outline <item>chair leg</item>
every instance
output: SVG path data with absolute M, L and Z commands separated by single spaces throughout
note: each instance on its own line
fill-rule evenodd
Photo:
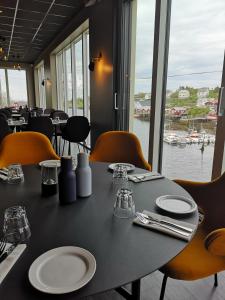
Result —
M 69 142 L 68 155 L 71 155 L 71 143 Z
M 217 287 L 218 285 L 218 277 L 217 273 L 215 274 L 214 275 L 214 287 Z
M 62 153 L 62 157 L 64 154 L 64 150 L 65 144 L 65 140 L 64 140 Z
M 164 275 L 162 283 L 161 291 L 159 300 L 163 300 L 164 298 L 166 286 L 167 281 L 168 277 L 169 276 Z

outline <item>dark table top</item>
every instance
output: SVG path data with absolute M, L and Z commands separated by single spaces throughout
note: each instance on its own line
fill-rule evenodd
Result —
M 10 185 L 0 181 L 0 191 L 1 195 L 0 206 L 0 225 L 2 229 L 4 211 L 8 206 L 19 205 L 25 206 L 30 223 L 32 235 L 24 252 L 0 286 L 0 300 L 10 300 L 63 299 L 67 300 L 81 298 L 118 287 L 146 276 L 162 266 L 184 249 L 188 243 L 141 227 L 133 224 L 131 219 L 120 219 L 113 217 L 113 207 L 115 199 L 112 183 L 112 174 L 107 169 L 108 164 L 102 163 L 91 164 L 93 176 L 93 192 L 91 197 L 76 200 L 72 205 L 60 206 L 57 195 L 46 198 L 41 197 L 41 180 L 40 169 L 36 166 L 23 166 L 25 177 L 25 182 L 18 185 Z M 84 287 L 78 291 L 62 295 L 50 295 L 39 292 L 32 287 L 28 279 L 28 270 L 33 261 L 40 255 L 48 250 L 62 246 L 78 246 L 88 250 L 96 257 L 97 268 L 93 279 Z M 133 195 L 137 211 L 147 210 L 156 211 L 155 200 L 158 196 L 166 194 L 177 194 L 191 197 L 180 186 L 167 179 L 160 179 L 136 184 L 132 182 Z M 181 219 L 196 225 L 198 221 L 197 211 L 196 213 L 184 217 Z M 139 169 L 134 172 L 144 173 Z

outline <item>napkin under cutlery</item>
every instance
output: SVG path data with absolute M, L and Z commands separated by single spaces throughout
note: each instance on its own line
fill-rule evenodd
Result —
M 15 249 L 11 252 L 7 258 L 0 263 L 0 285 L 4 279 L 11 269 L 23 252 L 26 249 L 27 245 L 25 244 L 18 244 Z M 6 246 L 6 250 L 12 245 L 8 243 Z
M 161 179 L 159 178 L 164 178 L 164 176 L 156 172 L 146 172 L 148 173 L 134 174 L 128 175 L 128 179 L 132 181 L 137 183 L 138 182 L 142 182 L 152 180 Z
M 157 222 L 145 224 L 143 223 L 136 217 L 133 221 L 136 224 L 145 227 L 149 229 L 155 230 L 174 237 L 187 241 L 189 241 L 192 237 L 195 232 L 196 226 L 192 224 L 178 220 L 165 216 L 144 210 L 143 213 L 151 217 L 159 220 L 163 220 L 176 224 L 187 227 L 193 229 L 193 232 L 189 234 L 186 236 L 183 235 L 166 228 L 165 228 L 159 224 L 157 224 Z M 187 233 L 186 231 L 185 234 Z

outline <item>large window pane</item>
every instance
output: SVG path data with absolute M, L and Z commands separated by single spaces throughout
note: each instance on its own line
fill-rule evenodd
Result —
M 25 70 L 15 70 L 7 69 L 8 74 L 9 94 L 10 101 L 10 105 L 17 106 L 23 106 L 27 104 L 27 89 L 26 78 L 26 74 Z
M 67 112 L 71 117 L 72 114 L 72 108 L 73 110 L 72 103 L 72 74 L 71 57 L 71 48 L 67 48 L 64 53 L 65 57 L 65 100 L 66 104 Z
M 75 47 L 75 68 L 76 88 L 76 93 L 75 91 L 76 99 L 75 98 L 76 111 L 77 115 L 79 115 L 83 116 L 84 114 L 84 106 L 83 87 L 83 64 L 82 45 L 82 38 L 80 41 L 76 42 Z
M 222 0 L 200 0 L 198 1 L 190 0 L 187 6 L 187 0 L 174 0 L 172 4 L 170 43 L 168 70 L 166 111 L 164 138 L 163 163 L 163 173 L 171 178 L 180 178 L 196 180 L 210 180 L 211 176 L 214 147 L 216 123 L 217 118 L 216 113 L 218 98 L 218 94 L 221 78 L 224 53 L 225 21 L 224 15 L 225 7 L 225 2 Z
M 133 121 L 133 131 L 139 138 L 141 142 L 143 151 L 147 160 L 148 157 L 148 149 L 149 139 L 150 121 L 151 99 L 151 82 L 152 70 L 153 50 L 154 28 L 155 4 L 155 0 L 137 0 L 137 13 L 136 36 L 136 49 L 135 72 L 135 84 L 133 104 L 134 110 L 130 120 L 131 124 Z
M 7 106 L 7 93 L 6 84 L 5 71 L 4 69 L 0 69 L 0 107 L 4 107 Z

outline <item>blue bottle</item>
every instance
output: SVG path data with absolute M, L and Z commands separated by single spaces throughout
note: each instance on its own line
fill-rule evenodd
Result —
M 75 173 L 72 169 L 72 158 L 70 157 L 61 157 L 61 168 L 60 172 L 58 176 L 59 192 L 59 200 L 61 204 L 68 204 L 72 203 L 76 201 L 76 177 Z

